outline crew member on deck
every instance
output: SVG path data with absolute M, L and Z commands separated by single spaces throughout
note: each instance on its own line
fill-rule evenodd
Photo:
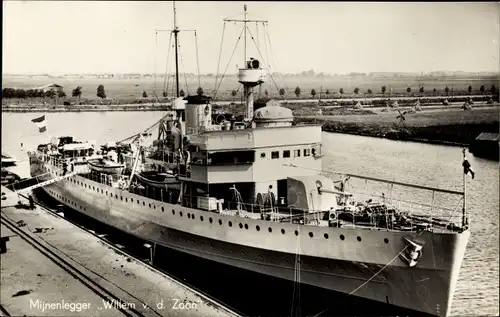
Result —
M 34 201 L 32 196 L 30 195 L 29 194 L 29 199 L 30 209 L 33 210 L 35 209 Z

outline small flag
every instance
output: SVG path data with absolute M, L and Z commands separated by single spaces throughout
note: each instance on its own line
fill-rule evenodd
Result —
M 46 131 L 47 129 L 46 124 L 45 115 L 42 116 L 31 120 L 31 121 L 36 124 L 39 129 L 39 132 L 42 133 Z
M 465 150 L 464 153 L 464 160 L 462 165 L 464 169 L 464 174 L 468 174 L 470 172 L 472 176 L 472 179 L 474 179 L 474 176 L 475 174 L 471 167 L 471 165 L 468 161 L 465 155 Z

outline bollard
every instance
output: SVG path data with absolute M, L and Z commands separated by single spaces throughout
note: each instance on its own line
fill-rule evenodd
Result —
M 7 252 L 7 249 L 6 242 L 9 241 L 9 237 L 1 237 L 0 240 L 0 254 L 3 254 Z
M 60 204 L 58 204 L 57 207 L 57 214 L 62 217 L 64 217 L 64 205 Z
M 154 253 L 154 251 L 156 244 L 153 244 L 153 247 L 151 244 L 145 243 L 143 246 L 147 248 L 148 250 L 149 248 L 150 258 L 149 260 L 151 265 L 153 265 Z

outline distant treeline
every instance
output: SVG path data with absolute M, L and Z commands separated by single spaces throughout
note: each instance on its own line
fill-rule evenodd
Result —
M 2 88 L 2 98 L 10 99 L 15 98 L 23 99 L 30 98 L 43 98 L 45 97 L 52 98 L 56 96 L 56 94 L 61 98 L 66 97 L 66 94 L 61 90 L 55 91 L 57 90 L 51 89 L 46 91 L 37 89 L 28 89 L 26 90 L 22 89 L 6 88 Z

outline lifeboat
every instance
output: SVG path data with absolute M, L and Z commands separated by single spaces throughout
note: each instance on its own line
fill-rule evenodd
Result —
M 117 163 L 107 159 L 99 158 L 97 159 L 91 159 L 87 161 L 88 164 L 91 170 L 102 173 L 107 174 L 121 174 L 126 166 L 123 164 Z

